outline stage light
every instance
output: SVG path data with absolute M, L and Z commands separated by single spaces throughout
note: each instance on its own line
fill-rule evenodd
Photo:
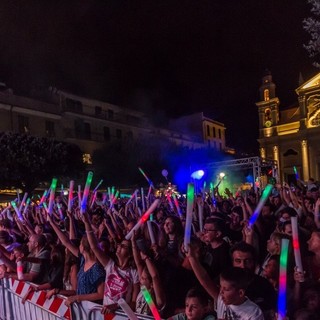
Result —
M 198 180 L 200 180 L 204 175 L 204 171 L 202 170 L 198 170 L 196 171 L 191 174 L 191 178 Z
M 220 172 L 219 175 L 219 179 L 223 180 L 222 179 L 224 178 L 226 174 L 224 172 Z

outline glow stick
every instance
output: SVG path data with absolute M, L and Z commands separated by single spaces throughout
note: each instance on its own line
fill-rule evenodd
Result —
M 152 189 L 152 187 L 150 184 L 147 196 L 147 199 L 149 199 Z
M 142 211 L 145 212 L 145 204 L 144 191 L 142 187 L 141 189 L 141 195 L 142 207 Z
M 40 207 L 41 205 L 42 204 L 43 204 L 46 198 L 48 191 L 49 190 L 45 190 L 40 200 L 39 205 Z
M 138 189 L 136 189 L 135 192 L 135 203 L 137 209 L 138 206 Z
M 18 280 L 23 280 L 24 276 L 23 275 L 23 265 L 21 260 L 17 262 L 17 274 Z
M 62 183 L 60 189 L 61 197 L 65 196 L 64 195 L 64 187 Z
M 60 218 L 62 221 L 64 218 L 63 212 L 62 212 L 60 203 L 56 202 L 56 204 Z
M 51 215 L 52 213 L 53 206 L 55 194 L 55 192 L 57 184 L 57 179 L 55 178 L 53 178 L 52 181 L 50 189 L 51 189 L 50 192 L 49 202 L 48 209 L 48 214 Z
M 98 191 L 94 191 L 91 201 L 90 208 L 92 208 L 96 200 L 97 192 Z
M 108 189 L 108 199 L 110 202 L 111 196 L 111 191 L 110 187 L 106 188 Z
M 199 226 L 201 232 L 203 229 L 203 206 L 200 204 L 198 204 L 198 208 L 199 222 Z
M 160 200 L 158 199 L 156 199 L 149 208 L 144 214 L 138 221 L 136 224 L 125 237 L 126 240 L 130 240 L 134 232 L 135 231 L 139 229 L 143 223 L 145 223 L 148 219 L 150 215 L 156 208 L 157 207 Z
M 119 190 L 117 190 L 115 195 L 113 197 L 111 201 L 110 209 L 111 207 L 112 209 L 114 205 L 117 200 L 119 194 Z
M 188 251 L 189 250 L 188 246 L 190 243 L 191 232 L 192 218 L 193 209 L 194 199 L 194 185 L 193 183 L 189 183 L 188 185 L 187 192 L 187 203 L 186 220 L 184 238 L 184 245 L 185 251 Z
M 107 193 L 103 193 L 103 199 L 102 204 L 105 205 L 107 198 Z
M 28 208 L 30 202 L 30 198 L 27 199 L 22 215 L 23 213 L 23 217 L 25 215 Z
M 43 206 L 45 209 L 48 214 L 48 207 L 45 201 L 43 204 Z
M 96 192 L 100 186 L 103 182 L 103 179 L 101 179 L 97 186 L 94 188 L 93 192 Z
M 257 206 L 255 210 L 249 220 L 249 227 L 252 227 L 257 219 L 260 213 L 272 190 L 273 186 L 270 184 L 268 184 L 264 190 Z
M 142 169 L 143 168 L 139 167 L 138 168 L 141 173 L 145 178 L 148 182 L 150 186 L 153 186 L 153 184 L 151 180 L 150 180 Z
M 182 215 L 178 200 L 175 194 L 173 193 L 172 195 L 174 202 L 175 205 L 178 213 L 179 217 L 182 218 Z
M 295 175 L 296 180 L 299 180 L 299 175 L 295 166 L 293 166 L 293 168 Z
M 18 200 L 17 203 L 20 203 L 20 194 L 18 189 L 15 191 L 17 192 L 17 196 Z
M 156 244 L 155 236 L 153 230 L 152 225 L 152 221 L 148 220 L 147 222 L 148 230 L 151 242 L 152 245 Z
M 118 304 L 126 315 L 127 315 L 130 320 L 138 320 L 138 318 L 135 313 L 134 313 L 130 307 L 123 298 L 120 298 L 117 303 L 119 303 Z
M 286 294 L 287 276 L 287 272 L 288 252 L 289 240 L 287 239 L 283 239 L 282 238 L 281 243 L 280 265 L 279 282 L 278 303 L 278 315 L 277 319 L 280 320 L 284 320 L 286 316 Z
M 295 263 L 297 267 L 298 272 L 304 273 L 303 272 L 303 268 L 301 259 L 301 255 L 299 241 L 298 228 L 297 221 L 297 217 L 291 217 L 292 231 L 293 247 L 294 251 Z
M 81 200 L 82 202 L 81 193 L 81 185 L 78 185 L 78 207 L 81 208 Z
M 156 306 L 149 292 L 146 288 L 145 286 L 141 286 L 141 290 L 144 297 L 150 309 L 155 320 L 161 320 L 161 318 Z
M 75 181 L 71 180 L 69 186 L 68 201 L 68 212 L 71 212 L 72 207 L 73 197 L 74 182 Z
M 129 205 L 129 204 L 133 199 L 136 195 L 137 189 L 132 193 L 132 194 L 128 201 L 127 200 L 126 206 Z
M 173 203 L 172 202 L 171 197 L 168 193 L 166 197 L 170 207 L 171 211 L 175 210 L 174 209 Z
M 19 207 L 19 211 L 20 213 L 22 209 L 25 204 L 28 194 L 29 193 L 25 193 L 22 200 L 20 205 Z
M 23 218 L 15 202 L 13 201 L 11 201 L 11 205 L 14 209 L 20 221 L 23 221 Z
M 88 173 L 86 182 L 81 203 L 80 213 L 83 214 L 83 213 L 86 209 L 88 196 L 89 196 L 90 187 L 92 182 L 93 174 L 93 172 L 89 171 Z

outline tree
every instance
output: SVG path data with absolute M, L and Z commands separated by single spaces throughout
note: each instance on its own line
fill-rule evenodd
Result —
M 82 152 L 78 146 L 46 138 L 40 138 L 25 134 L 21 134 L 8 132 L 0 133 L 0 186 L 8 188 L 21 188 L 29 193 L 43 181 L 50 181 L 53 176 L 57 177 L 62 176 L 77 177 L 84 169 L 84 165 L 82 161 Z
M 310 3 L 312 7 L 311 12 L 313 16 L 311 17 L 306 18 L 303 22 L 303 28 L 310 34 L 311 38 L 308 43 L 308 44 L 304 46 L 307 50 L 309 54 L 309 56 L 313 58 L 315 60 L 314 61 L 313 65 L 319 68 L 320 67 L 320 63 L 318 62 L 319 58 L 320 50 L 320 23 L 319 19 L 320 13 L 320 0 L 308 0 L 308 3 Z

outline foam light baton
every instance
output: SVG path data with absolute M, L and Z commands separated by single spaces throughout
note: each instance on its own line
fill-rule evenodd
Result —
M 260 213 L 272 190 L 273 186 L 270 184 L 268 184 L 264 190 L 261 197 L 259 202 L 255 210 L 249 220 L 249 227 L 252 227 L 257 219 L 258 219 Z
M 110 209 L 113 208 L 114 205 L 117 200 L 117 199 L 119 195 L 119 190 L 117 190 L 115 194 L 112 198 L 111 202 Z
M 149 292 L 146 288 L 145 286 L 141 286 L 141 290 L 144 297 L 150 309 L 155 320 L 161 320 L 161 317 L 157 308 Z
M 28 194 L 29 193 L 25 193 L 19 207 L 19 211 L 20 213 L 22 209 L 25 204 Z
M 90 188 L 92 181 L 93 176 L 93 172 L 89 171 L 88 173 L 86 182 L 81 203 L 80 213 L 83 214 L 86 209 L 87 201 L 89 194 Z
M 48 214 L 51 215 L 52 213 L 53 206 L 54 202 L 55 192 L 57 184 L 57 180 L 58 179 L 54 178 L 53 177 L 50 189 L 50 193 L 48 209 Z
M 287 272 L 288 252 L 289 240 L 287 239 L 283 239 L 282 238 L 281 243 L 280 265 L 279 282 L 278 303 L 278 313 L 277 320 L 284 320 L 286 317 L 286 296 L 287 276 Z
M 193 183 L 189 183 L 188 185 L 187 192 L 187 200 L 186 219 L 185 227 L 184 240 L 184 247 L 185 251 L 188 251 L 189 249 L 188 247 L 190 243 L 191 234 L 192 216 L 193 212 L 194 196 L 194 185 Z
M 101 179 L 97 186 L 94 188 L 93 192 L 96 192 L 100 186 L 103 182 L 103 179 Z
M 26 202 L 23 212 L 23 217 L 26 213 L 30 202 L 30 198 L 29 197 L 26 201 Z
M 174 209 L 174 206 L 172 202 L 170 194 L 167 194 L 166 197 L 170 207 L 171 211 L 175 210 Z
M 39 206 L 41 206 L 45 201 L 48 191 L 49 190 L 45 190 L 40 200 Z
M 17 263 L 17 268 L 16 268 L 18 280 L 22 280 L 24 279 L 23 272 L 23 264 L 21 260 L 20 259 Z
M 157 207 L 160 200 L 158 199 L 156 199 L 148 209 L 138 221 L 134 227 L 131 230 L 125 237 L 126 240 L 130 240 L 134 232 L 140 228 L 142 224 L 144 224 L 148 219 L 150 215 L 156 208 Z
M 130 307 L 123 298 L 120 298 L 117 303 L 119 303 L 118 304 L 126 315 L 127 315 L 130 320 L 138 320 L 138 318 L 131 308 Z
M 143 168 L 139 167 L 138 168 L 141 173 L 145 178 L 151 187 L 152 185 L 153 187 L 153 183 L 152 182 L 145 173 L 142 169 Z
M 173 196 L 174 203 L 176 207 L 179 217 L 182 218 L 182 214 L 179 204 L 178 200 L 175 194 L 176 193 L 172 193 L 172 198 Z
M 303 273 L 303 268 L 302 264 L 300 248 L 298 230 L 297 217 L 291 217 L 292 231 L 293 246 L 294 252 L 295 262 L 297 269 L 297 271 Z
M 73 196 L 74 182 L 75 181 L 71 180 L 69 186 L 68 201 L 68 212 L 71 212 L 72 204 L 73 200 Z
M 11 205 L 14 209 L 20 221 L 23 221 L 23 217 L 20 212 L 15 202 L 13 201 L 11 201 Z
M 80 209 L 81 207 L 81 200 L 82 202 L 81 193 L 81 185 L 78 185 L 78 205 Z
M 147 222 L 148 230 L 151 242 L 152 245 L 156 244 L 155 236 L 153 230 L 152 226 L 153 224 L 151 220 L 148 220 Z
M 126 206 L 130 204 L 131 200 L 132 201 L 136 194 L 137 190 L 137 188 L 132 194 L 128 201 L 127 200 Z
M 145 202 L 144 191 L 142 187 L 141 189 L 141 195 L 142 207 L 142 211 L 145 212 Z
M 91 209 L 95 203 L 97 195 L 97 191 L 94 191 L 92 197 L 91 201 L 90 208 Z

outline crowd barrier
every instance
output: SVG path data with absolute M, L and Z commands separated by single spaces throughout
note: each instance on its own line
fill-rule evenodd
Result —
M 84 301 L 80 303 L 73 303 L 69 308 L 65 304 L 65 297 L 61 295 L 58 295 L 50 299 L 46 299 L 46 291 L 34 291 L 30 293 L 24 304 L 22 301 L 28 291 L 30 284 L 27 282 L 17 280 L 11 279 L 0 279 L 0 320 L 58 320 L 62 319 L 71 320 L 121 320 L 128 319 L 127 315 L 121 311 L 116 311 L 114 314 L 102 315 L 101 310 L 102 306 L 88 301 Z M 139 315 L 137 313 L 137 318 L 141 320 L 149 320 L 153 319 L 152 317 Z

